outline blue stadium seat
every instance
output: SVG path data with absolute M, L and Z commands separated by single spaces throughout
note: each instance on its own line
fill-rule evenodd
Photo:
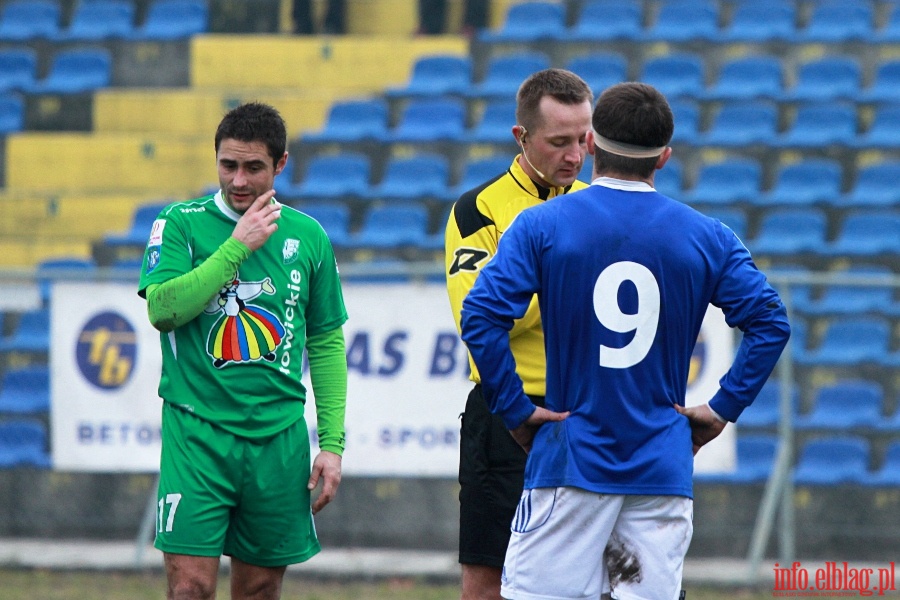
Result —
M 710 100 L 748 100 L 758 98 L 778 98 L 783 92 L 784 68 L 781 60 L 777 57 L 756 55 L 737 58 L 723 63 L 720 69 L 716 82 L 704 92 L 703 97 Z
M 796 9 L 793 1 L 782 0 L 746 0 L 736 5 L 730 22 L 720 33 L 720 40 L 730 42 L 754 42 L 787 41 L 793 40 L 796 36 Z
M 742 147 L 755 144 L 769 145 L 776 139 L 778 120 L 778 109 L 775 104 L 765 101 L 737 101 L 723 104 L 719 111 L 715 114 L 711 127 L 699 136 L 699 143 L 710 146 L 735 147 Z
M 854 212 L 846 215 L 837 237 L 826 249 L 826 255 L 841 257 L 866 257 L 895 255 L 900 253 L 900 214 L 892 210 L 873 210 Z
M 870 207 L 888 208 L 900 205 L 900 161 L 893 160 L 875 163 L 857 168 L 856 173 L 856 180 L 850 191 L 839 199 L 835 206 L 842 207 Z
M 801 415 L 796 419 L 795 426 L 798 430 L 822 429 L 833 430 L 847 430 L 855 428 L 877 428 L 883 420 L 882 413 L 884 394 L 882 387 L 877 382 L 858 379 L 843 379 L 821 388 L 816 392 L 813 408 L 808 414 Z
M 765 482 L 769 477 L 774 466 L 779 443 L 777 437 L 772 435 L 739 434 L 736 441 L 736 469 L 729 473 L 699 473 L 694 475 L 694 481 L 708 483 L 745 484 Z
M 694 145 L 698 142 L 700 118 L 700 108 L 696 101 L 682 98 L 668 101 L 672 110 L 675 127 L 671 143 L 676 144 Z
M 37 54 L 33 49 L 25 47 L 11 48 L 0 50 L 0 92 L 21 91 L 30 88 L 36 80 L 37 68 Z
M 858 96 L 858 100 L 864 102 L 900 102 L 900 59 L 893 59 L 884 61 L 877 64 L 872 83 L 868 87 L 864 87 Z
M 776 265 L 771 266 L 765 271 L 769 280 L 783 298 L 789 295 L 791 306 L 807 305 L 812 295 L 812 289 L 810 285 L 803 283 L 786 283 L 778 279 L 782 276 L 791 277 L 795 279 L 810 274 L 810 270 L 805 267 L 790 263 L 780 262 Z M 802 349 L 806 347 L 806 321 L 798 314 L 797 319 L 792 319 L 791 326 L 792 327 L 790 345 Z
M 578 42 L 595 42 L 617 40 L 640 40 L 643 34 L 642 13 L 642 7 L 640 3 L 634 0 L 587 0 L 582 6 L 580 13 L 574 25 L 567 33 L 567 39 Z
M 732 230 L 739 238 L 744 239 L 747 232 L 747 220 L 746 215 L 742 210 L 735 208 L 716 207 L 702 210 L 702 212 L 709 217 L 717 219 Z
M 467 96 L 475 98 L 501 98 L 514 99 L 519 87 L 524 80 L 533 73 L 551 67 L 550 58 L 546 54 L 539 52 L 519 52 L 510 54 L 491 56 L 488 61 L 484 78 L 470 87 Z
M 812 12 L 806 27 L 798 32 L 797 42 L 831 43 L 857 41 L 855 42 L 867 42 L 872 40 L 874 36 L 874 13 L 872 5 L 865 2 L 823 2 L 813 5 Z
M 297 205 L 298 210 L 315 219 L 323 228 L 335 248 L 345 248 L 349 242 L 350 211 L 346 204 L 318 202 Z
M 857 134 L 857 119 L 855 105 L 839 102 L 817 103 L 802 104 L 798 107 L 794 121 L 788 129 L 774 140 L 773 145 L 782 148 L 818 148 L 828 146 L 849 146 L 855 141 Z
M 110 86 L 112 76 L 112 56 L 109 50 L 102 48 L 77 48 L 65 50 L 59 50 L 53 57 L 49 71 L 43 79 L 38 80 L 25 91 L 32 93 L 39 93 L 72 94 L 92 91 Z
M 132 222 L 128 231 L 123 234 L 107 234 L 103 239 L 105 244 L 111 246 L 127 246 L 142 247 L 147 245 L 152 226 L 161 211 L 168 204 L 164 203 L 151 203 L 137 208 L 133 216 Z
M 45 309 L 36 309 L 22 314 L 17 327 L 11 335 L 0 340 L 0 352 L 44 353 L 49 351 L 50 334 L 49 329 L 49 311 Z
M 643 63 L 640 80 L 655 87 L 669 99 L 685 96 L 697 98 L 703 95 L 705 86 L 704 61 L 699 55 L 685 52 L 672 53 L 648 59 Z
M 837 317 L 828 323 L 821 343 L 815 348 L 802 351 L 795 351 L 795 361 L 798 365 L 828 367 L 852 367 L 867 364 L 879 364 L 889 352 L 890 336 L 890 329 L 886 320 L 880 317 Z
M 0 11 L 0 40 L 7 41 L 28 41 L 40 38 L 51 38 L 59 31 L 61 15 L 61 8 L 58 2 L 50 0 L 13 0 L 5 4 Z
M 466 134 L 466 139 L 469 143 L 512 144 L 514 139 L 511 128 L 516 124 L 516 104 L 515 100 L 499 99 L 487 101 L 484 106 L 484 110 L 478 122 Z
M 50 380 L 49 367 L 45 365 L 20 368 L 11 368 L 5 371 L 0 388 L 0 414 L 24 414 L 47 413 L 50 407 Z
M 748 241 L 747 245 L 754 255 L 789 256 L 795 254 L 820 251 L 825 243 L 827 227 L 827 218 L 822 211 L 809 208 L 798 208 L 769 211 L 763 215 L 757 236 L 753 239 Z
M 454 203 L 462 194 L 504 174 L 509 168 L 511 164 L 511 158 L 506 155 L 494 155 L 484 158 L 471 160 L 465 164 L 462 175 L 458 183 L 449 188 L 446 200 Z
M 387 133 L 389 112 L 387 103 L 381 99 L 357 99 L 334 102 L 331 106 L 326 121 L 322 129 L 317 132 L 306 132 L 300 137 L 304 142 L 337 143 L 382 139 Z
M 368 190 L 371 172 L 371 165 L 368 157 L 362 154 L 353 152 L 346 152 L 334 155 L 316 156 L 310 159 L 306 167 L 305 176 L 296 188 L 296 197 L 306 199 L 335 199 L 343 197 L 364 197 Z
M 90 0 L 79 2 L 75 7 L 71 21 L 68 27 L 58 32 L 54 37 L 54 41 L 99 41 L 107 39 L 130 37 L 134 33 L 136 6 L 132 0 Z
M 822 485 L 859 484 L 868 480 L 868 467 L 870 451 L 870 444 L 865 438 L 850 436 L 831 437 L 808 440 L 801 448 L 794 474 L 794 483 L 800 485 Z
M 275 177 L 273 187 L 276 191 L 276 196 L 279 201 L 296 196 L 297 192 L 296 175 L 296 162 L 291 155 L 289 156 L 282 171 Z
M 465 135 L 466 107 L 465 103 L 459 99 L 448 97 L 441 97 L 433 99 L 416 99 L 409 101 L 403 110 L 396 127 L 389 130 L 382 141 L 387 142 L 411 143 L 426 142 L 453 141 L 462 141 Z
M 869 148 L 890 149 L 900 148 L 900 104 L 885 104 L 876 107 L 871 125 L 864 133 L 855 139 L 855 147 L 863 149 Z
M 409 81 L 405 86 L 388 88 L 384 94 L 389 98 L 419 97 L 428 96 L 439 96 L 452 94 L 461 95 L 465 93 L 471 85 L 472 77 L 472 61 L 470 57 L 455 55 L 425 55 L 415 61 Z
M 780 420 L 781 387 L 779 381 L 771 380 L 766 382 L 754 401 L 741 414 L 737 423 L 739 430 L 750 429 L 768 429 L 775 428 Z M 791 395 L 792 415 L 797 416 L 799 404 L 799 394 L 797 388 L 792 386 Z
M 527 1 L 511 5 L 507 11 L 505 22 L 499 30 L 481 30 L 478 35 L 479 40 L 486 43 L 507 42 L 524 43 L 542 40 L 557 40 L 565 29 L 565 6 L 559 2 Z
M 900 487 L 900 441 L 893 441 L 888 446 L 885 452 L 885 458 L 880 468 L 874 472 L 870 472 L 869 477 L 863 482 L 867 485 L 879 487 Z M 900 415 L 899 410 L 896 415 Z
M 47 449 L 47 428 L 41 421 L 16 419 L 0 422 L 0 468 L 6 468 L 28 466 L 45 469 L 50 468 L 51 462 Z
M 775 183 L 771 190 L 758 199 L 758 203 L 764 205 L 810 205 L 816 203 L 830 203 L 841 196 L 841 168 L 838 162 L 830 159 L 807 159 L 786 165 L 780 168 L 777 174 Z
M 758 161 L 751 159 L 742 159 L 738 158 L 701 166 L 698 172 L 696 184 L 690 193 L 686 195 L 685 200 L 691 203 L 704 204 L 726 205 L 738 202 L 748 202 L 753 201 L 761 194 L 762 168 Z
M 150 4 L 143 24 L 135 30 L 132 39 L 139 40 L 152 40 L 161 41 L 187 38 L 207 31 L 209 16 L 205 0 L 153 0 Z
M 626 80 L 627 76 L 627 63 L 625 58 L 622 54 L 614 52 L 597 52 L 589 54 L 576 56 L 569 60 L 564 67 L 580 76 L 588 85 L 596 97 L 606 88 Z
M 449 162 L 444 155 L 423 152 L 412 156 L 400 158 L 392 158 L 388 160 L 382 180 L 375 186 L 370 188 L 366 196 L 371 199 L 423 200 L 446 197 L 449 179 Z
M 793 101 L 828 101 L 841 99 L 854 100 L 861 93 L 862 71 L 859 59 L 849 56 L 828 56 L 803 63 L 797 69 L 795 86 L 785 90 L 781 97 L 782 100 Z
M 719 16 L 718 3 L 708 0 L 694 0 L 688 3 L 681 0 L 665 0 L 660 4 L 655 23 L 644 31 L 644 39 L 648 41 L 667 42 L 684 42 L 694 40 L 712 40 L 717 38 L 719 33 L 718 20 Z
M 849 316 L 870 313 L 888 315 L 896 311 L 893 299 L 893 290 L 890 286 L 858 285 L 827 285 L 818 298 L 810 297 L 802 301 L 794 301 L 795 311 L 811 316 L 845 315 Z M 833 272 L 875 280 L 888 279 L 894 274 L 889 267 L 871 265 L 869 266 L 856 266 Z
M 427 228 L 428 217 L 426 208 L 420 204 L 408 204 L 404 203 L 373 207 L 365 216 L 361 229 L 355 234 L 351 236 L 351 244 L 357 248 L 396 249 L 409 246 L 418 247 L 427 244 L 428 240 Z
M 654 172 L 654 188 L 660 193 L 675 199 L 681 199 L 683 188 L 684 170 L 680 161 L 672 156 L 663 168 Z
M 7 93 L 5 94 L 0 94 L 0 135 L 3 135 L 15 132 L 22 131 L 25 125 L 25 104 L 23 99 L 20 95 L 13 93 Z
M 888 17 L 887 22 L 884 26 L 876 31 L 874 39 L 875 43 L 895 43 L 900 42 L 900 4 L 895 3 L 890 8 L 891 11 Z

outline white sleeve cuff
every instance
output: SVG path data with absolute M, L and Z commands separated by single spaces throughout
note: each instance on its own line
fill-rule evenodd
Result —
M 711 413 L 712 413 L 717 420 L 724 424 L 728 423 L 728 422 L 725 418 L 720 415 L 707 404 Z

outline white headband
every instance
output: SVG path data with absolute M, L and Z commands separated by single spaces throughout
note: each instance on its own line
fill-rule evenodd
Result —
M 619 155 L 631 158 L 649 158 L 661 155 L 667 146 L 655 147 L 650 147 L 624 143 L 609 139 L 604 137 L 599 134 L 592 128 L 595 145 L 604 150 L 613 154 Z

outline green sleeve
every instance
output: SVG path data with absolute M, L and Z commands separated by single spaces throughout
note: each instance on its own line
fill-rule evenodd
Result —
M 311 381 L 314 393 L 318 423 L 319 448 L 342 456 L 345 443 L 345 413 L 347 389 L 347 367 L 344 337 L 342 327 L 308 337 L 307 346 Z
M 251 250 L 235 238 L 229 237 L 210 257 L 191 271 L 157 285 L 150 285 L 147 290 L 148 312 L 151 324 L 160 332 L 168 332 L 187 323 L 201 313 L 210 300 L 234 275 L 241 263 L 250 256 Z

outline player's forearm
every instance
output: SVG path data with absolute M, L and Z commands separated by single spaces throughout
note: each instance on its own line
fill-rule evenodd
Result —
M 347 389 L 347 368 L 344 337 L 342 327 L 312 336 L 307 341 L 307 349 L 309 360 L 311 381 L 315 397 L 320 449 L 342 455 L 345 443 L 345 413 Z
M 780 301 L 771 306 L 765 305 L 755 319 L 745 326 L 741 343 L 732 366 L 722 379 L 720 389 L 709 403 L 710 408 L 727 420 L 733 422 L 737 420 L 743 410 L 750 404 L 772 372 L 790 336 L 790 328 L 784 306 Z
M 151 324 L 160 331 L 167 332 L 183 325 L 201 313 L 210 300 L 234 275 L 240 265 L 252 253 L 247 246 L 233 238 L 229 238 L 206 260 L 191 271 L 155 286 L 149 286 L 147 291 L 148 313 Z
M 495 321 L 489 316 L 467 306 L 462 313 L 462 337 L 479 371 L 485 399 L 491 411 L 502 418 L 508 429 L 514 429 L 523 423 L 534 410 L 534 405 L 525 394 L 522 381 L 515 369 L 516 365 L 509 344 L 509 331 L 512 327 L 512 321 Z

